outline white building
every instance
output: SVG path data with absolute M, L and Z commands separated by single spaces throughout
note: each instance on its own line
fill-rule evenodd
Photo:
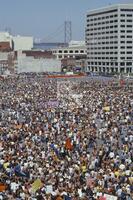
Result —
M 12 47 L 12 36 L 7 32 L 0 32 L 0 42 L 9 42 L 10 44 L 11 49 Z
M 54 55 L 55 55 L 57 59 L 61 60 L 65 58 L 85 58 L 87 53 L 86 48 L 85 42 L 83 41 L 72 41 L 70 42 L 68 47 L 62 47 L 56 48 L 52 50 L 53 54 Z
M 13 36 L 11 35 L 7 32 L 0 32 L 0 42 L 9 42 L 10 44 L 11 49 L 13 48 L 14 51 L 23 50 L 31 50 L 33 47 L 33 37 L 23 36 Z
M 122 4 L 120 5 L 114 5 L 107 7 L 90 11 L 87 14 L 86 36 L 87 50 L 87 61 L 88 71 L 103 72 L 108 72 L 133 73 L 133 4 Z
M 3 60 L 8 60 L 8 57 L 9 53 L 7 52 L 0 52 L 0 61 Z
M 5 72 L 10 72 L 8 71 L 13 72 L 14 70 L 15 56 L 15 53 L 13 52 L 0 52 L 0 74 L 5 74 Z
M 47 59 L 40 58 L 42 59 L 36 59 L 33 57 L 26 57 L 26 56 L 24 53 L 23 55 L 21 51 L 18 51 L 18 56 L 16 68 L 17 73 L 28 72 L 61 72 L 61 61 L 60 61 L 56 59 L 50 58 L 51 59 L 45 58 Z
M 22 50 L 31 50 L 33 47 L 33 37 L 21 36 L 15 36 L 13 37 L 14 49 L 15 51 Z

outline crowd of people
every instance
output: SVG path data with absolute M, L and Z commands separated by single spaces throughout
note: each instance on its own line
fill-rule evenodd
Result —
M 133 196 L 133 163 L 133 104 L 133 90 L 125 87 L 112 87 L 112 80 L 100 80 L 93 78 L 73 80 L 67 80 L 47 79 L 40 75 L 34 74 L 27 75 L 25 74 L 14 77 L 10 77 L 0 80 L 0 177 L 0 199 L 17 200 L 95 200 L 106 199 L 105 193 L 119 200 L 132 200 Z

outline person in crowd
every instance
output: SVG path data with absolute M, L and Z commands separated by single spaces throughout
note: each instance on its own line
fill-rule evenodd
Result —
M 101 80 L 93 78 L 73 80 L 63 80 L 51 79 L 35 74 L 21 74 L 14 77 L 9 77 L 0 81 L 0 176 L 0 199 L 28 200 L 32 199 L 39 200 L 96 200 L 101 198 L 102 194 L 106 194 L 118 197 L 119 200 L 131 200 L 133 196 L 133 161 L 133 106 L 132 89 L 124 87 L 113 88 L 111 80 Z

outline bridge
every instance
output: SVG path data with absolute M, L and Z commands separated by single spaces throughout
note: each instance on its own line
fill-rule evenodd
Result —
M 34 49 L 40 49 L 45 50 L 53 48 L 62 47 L 68 46 L 68 43 L 60 42 L 37 42 L 39 43 L 35 42 L 34 43 L 33 47 L 34 45 Z

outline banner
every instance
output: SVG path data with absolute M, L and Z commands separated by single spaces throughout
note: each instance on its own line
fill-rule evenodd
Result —
M 99 195 L 98 193 L 99 199 L 100 200 L 115 200 L 119 199 L 115 196 L 106 194 L 102 195 L 103 194 Z
M 106 200 L 116 200 L 119 199 L 115 196 L 110 195 L 106 194 L 103 195 L 106 197 Z
M 98 199 L 101 200 L 106 200 L 106 197 L 102 196 Z

